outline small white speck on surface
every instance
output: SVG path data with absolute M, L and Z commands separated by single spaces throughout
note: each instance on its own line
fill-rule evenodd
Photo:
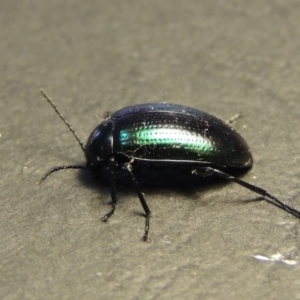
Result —
M 274 254 L 269 257 L 268 257 L 261 255 L 253 255 L 254 258 L 261 261 L 276 262 L 283 263 L 288 265 L 293 266 L 298 264 L 298 261 L 285 259 L 285 258 L 282 254 L 278 253 Z
M 162 243 L 167 244 L 171 244 L 171 241 L 167 240 L 161 240 Z

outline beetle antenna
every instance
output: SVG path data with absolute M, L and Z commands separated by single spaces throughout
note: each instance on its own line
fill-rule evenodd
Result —
M 39 182 L 39 185 L 50 175 L 55 172 L 60 170 L 67 169 L 86 169 L 87 167 L 87 165 L 66 165 L 62 166 L 58 166 L 54 167 L 46 172 L 43 176 Z
M 41 89 L 41 93 L 47 101 L 52 107 L 61 119 L 66 125 L 72 133 L 78 142 L 84 153 L 85 151 L 85 147 L 83 143 L 79 138 L 74 130 L 68 122 L 64 117 L 59 111 L 57 107 L 53 102 L 46 94 L 44 91 L 44 90 Z
M 217 175 L 226 179 L 234 182 L 264 197 L 265 197 L 267 202 L 276 206 L 291 214 L 299 219 L 300 219 L 300 211 L 297 210 L 289 206 L 283 202 L 276 198 L 276 197 L 269 193 L 265 190 L 257 186 L 248 183 L 236 177 L 230 175 L 219 170 L 209 167 L 207 167 L 206 170 Z

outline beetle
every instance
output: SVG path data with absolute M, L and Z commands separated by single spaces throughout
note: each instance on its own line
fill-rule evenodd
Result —
M 114 213 L 117 202 L 115 180 L 115 169 L 123 169 L 130 175 L 146 217 L 144 233 L 141 241 L 149 241 L 149 234 L 151 211 L 135 177 L 134 173 L 135 167 L 169 167 L 181 170 L 188 170 L 193 174 L 198 174 L 206 176 L 215 174 L 220 177 L 236 183 L 264 197 L 266 201 L 282 209 L 300 219 L 300 212 L 281 201 L 264 189 L 246 182 L 230 174 L 230 170 L 249 170 L 253 164 L 253 158 L 246 141 L 227 123 L 212 115 L 190 107 L 166 103 L 152 103 L 130 106 L 119 110 L 109 116 L 94 129 L 88 139 L 85 146 L 68 122 L 59 111 L 51 99 L 41 90 L 43 96 L 70 130 L 78 142 L 86 157 L 86 165 L 67 165 L 57 166 L 49 170 L 41 179 L 40 183 L 46 179 L 51 173 L 64 169 L 88 169 L 92 171 L 99 171 L 103 166 L 109 169 L 111 188 L 111 210 L 103 216 L 102 221 L 107 222 Z

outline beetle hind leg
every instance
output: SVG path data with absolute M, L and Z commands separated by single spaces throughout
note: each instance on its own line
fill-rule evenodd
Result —
M 300 219 L 300 211 L 297 211 L 299 210 L 293 208 L 281 201 L 273 195 L 269 193 L 265 190 L 259 187 L 244 181 L 240 179 L 229 174 L 223 172 L 217 169 L 211 168 L 212 167 L 207 167 L 206 169 L 207 171 L 217 175 L 228 180 L 236 183 L 254 192 L 255 193 L 260 195 L 264 197 L 267 202 L 276 206 L 289 213 L 299 219 Z

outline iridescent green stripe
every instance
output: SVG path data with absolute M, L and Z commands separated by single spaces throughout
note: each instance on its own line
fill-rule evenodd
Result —
M 120 133 L 120 142 L 122 146 L 126 146 L 153 145 L 163 145 L 183 148 L 192 149 L 196 149 L 204 151 L 210 151 L 214 149 L 213 145 L 209 139 L 204 137 L 199 134 L 193 133 L 187 130 L 174 128 L 149 128 L 151 129 L 128 130 L 122 130 Z

